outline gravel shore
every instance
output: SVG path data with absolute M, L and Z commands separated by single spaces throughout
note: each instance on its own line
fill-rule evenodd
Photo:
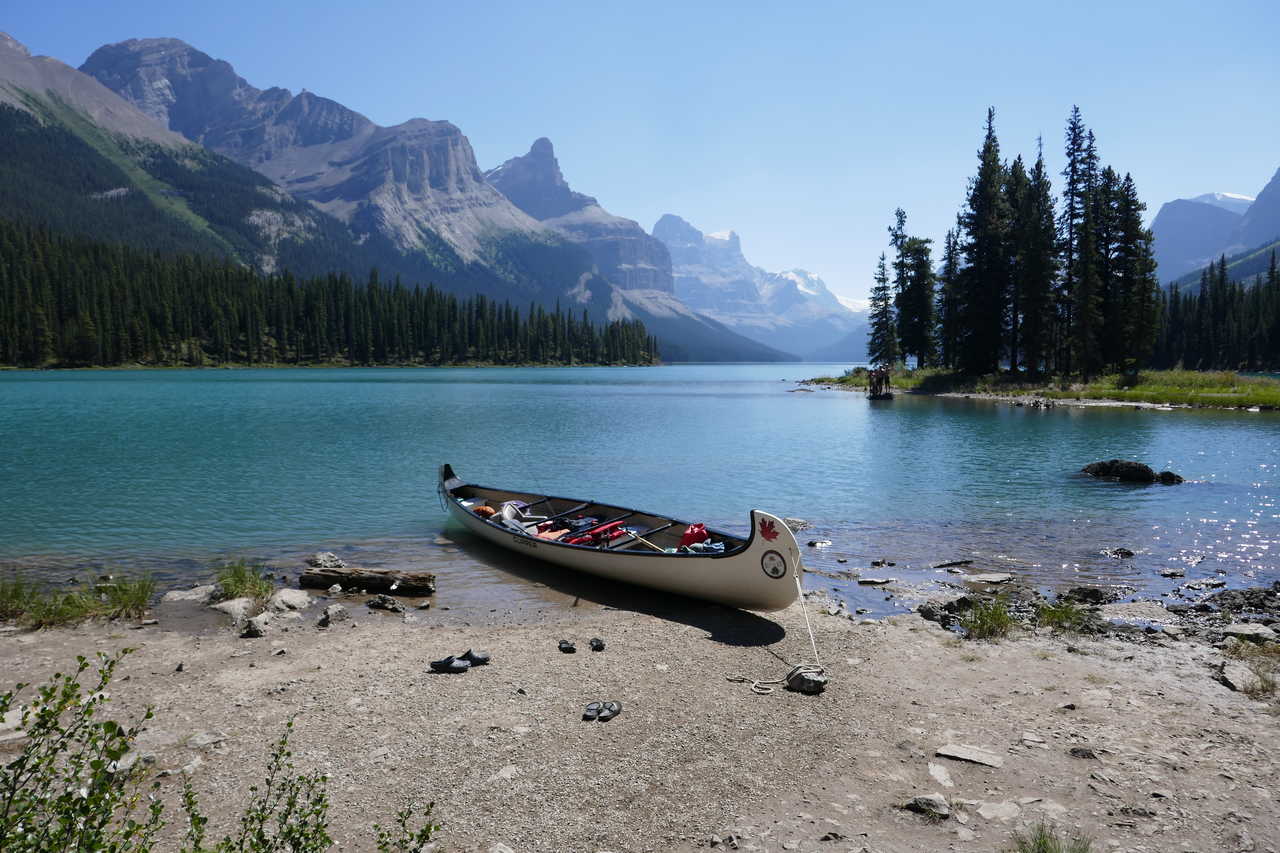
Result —
M 111 706 L 118 719 L 154 705 L 156 716 L 137 748 L 154 756 L 157 771 L 185 768 L 211 815 L 211 836 L 228 831 L 287 719 L 296 718 L 292 743 L 298 767 L 331 773 L 332 833 L 341 850 L 373 850 L 371 823 L 387 823 L 405 801 L 434 802 L 441 849 L 468 851 L 653 851 L 715 849 L 830 851 L 989 851 L 1003 849 L 1016 829 L 1044 820 L 1091 835 L 1096 851 L 1280 851 L 1280 805 L 1273 796 L 1280 742 L 1273 706 L 1230 691 L 1212 677 L 1222 652 L 1197 642 L 1064 638 L 1039 634 L 995 644 L 965 641 L 914 614 L 873 622 L 810 612 L 830 686 L 820 697 L 780 691 L 761 696 L 728 675 L 775 680 L 812 656 L 800 606 L 769 615 L 622 593 L 553 607 L 539 620 L 475 626 L 470 614 L 436 609 L 400 616 L 345 602 L 355 619 L 318 630 L 319 599 L 286 629 L 276 626 L 260 639 L 242 639 L 219 625 L 195 634 L 159 610 L 159 625 L 135 629 L 119 624 L 0 634 L 2 682 L 40 681 L 93 649 L 137 648 L 120 668 Z M 427 661 L 470 648 L 491 651 L 493 663 L 460 675 L 430 675 Z M 899 807 L 915 797 L 935 793 L 946 799 L 950 816 L 932 821 Z M 593 699 L 621 701 L 623 713 L 607 723 L 581 721 L 582 708 Z M 946 745 L 976 746 L 996 759 L 998 768 L 936 755 Z M 181 772 L 159 780 L 176 821 Z M 575 655 L 558 651 L 560 638 L 576 642 Z M 608 646 L 592 653 L 586 641 L 598 635 Z

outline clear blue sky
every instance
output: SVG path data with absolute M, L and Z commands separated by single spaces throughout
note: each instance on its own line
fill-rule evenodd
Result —
M 252 85 L 310 89 L 389 125 L 417 116 L 453 121 L 468 135 L 483 169 L 528 150 L 533 138 L 550 137 L 570 185 L 649 229 L 663 212 L 678 213 L 705 231 L 738 230 L 749 260 L 772 271 L 798 266 L 819 274 L 839 293 L 862 298 L 896 206 L 907 209 L 909 231 L 940 239 L 953 220 L 973 170 L 987 105 L 994 105 L 1004 153 L 1034 156 L 1036 136 L 1043 135 L 1050 168 L 1060 170 L 1062 129 L 1072 103 L 1097 135 L 1102 161 L 1133 174 L 1151 216 L 1163 201 L 1215 190 L 1256 194 L 1280 165 L 1280 54 L 1275 44 L 1280 8 L 1276 0 L 1040 3 L 668 2 L 445 2 L 441 0 L 281 3 L 226 0 L 215 3 L 113 2 L 15 3 L 0 20 L 0 27 L 38 52 L 78 66 L 97 46 L 133 37 L 174 36 L 232 64 Z

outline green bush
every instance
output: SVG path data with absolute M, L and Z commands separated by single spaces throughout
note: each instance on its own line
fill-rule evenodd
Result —
M 18 731 L 25 735 L 21 755 L 0 767 L 0 849 L 8 853 L 78 853 L 82 851 L 111 851 L 115 853 L 151 853 L 156 836 L 165 825 L 163 803 L 157 795 L 158 781 L 148 788 L 142 771 L 130 767 L 128 756 L 145 724 L 154 716 L 150 709 L 128 726 L 100 717 L 115 669 L 131 649 L 112 656 L 99 653 L 96 685 L 87 694 L 79 681 L 91 664 L 81 656 L 74 674 L 57 674 L 21 708 L 16 701 L 28 685 L 21 684 L 0 696 L 0 715 L 19 713 Z M 188 780 L 181 801 L 189 825 L 181 853 L 316 853 L 329 849 L 327 777 L 320 773 L 296 773 L 289 748 L 292 719 L 271 753 L 264 782 L 252 787 L 236 832 L 209 846 L 204 845 L 208 821 Z M 412 829 L 416 808 L 411 805 L 400 811 L 391 829 L 373 825 L 374 842 L 380 853 L 421 853 L 441 826 L 428 820 L 433 806 L 425 808 L 422 825 Z
M 1016 624 L 1016 620 L 1010 615 L 1006 599 L 1002 596 L 991 600 L 980 602 L 960 619 L 960 624 L 969 639 L 983 639 L 996 640 L 1007 636 Z
M 272 581 L 264 573 L 264 566 L 259 564 L 251 565 L 242 560 L 224 564 L 217 574 L 217 581 L 223 599 L 247 597 L 261 602 L 270 596 L 274 588 Z

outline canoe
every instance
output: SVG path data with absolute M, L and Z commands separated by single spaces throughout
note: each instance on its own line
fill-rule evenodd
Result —
M 707 528 L 710 543 L 723 543 L 723 552 L 695 553 L 677 547 L 690 524 L 670 517 L 593 501 L 487 487 L 463 482 L 447 463 L 440 468 L 439 490 L 452 518 L 483 539 L 516 552 L 590 574 L 749 610 L 770 611 L 786 608 L 797 599 L 802 568 L 799 545 L 782 519 L 758 509 L 751 512 L 751 535 L 746 538 Z M 568 524 L 579 527 L 557 541 L 545 537 L 556 533 L 546 529 L 540 538 L 538 527 L 553 528 Z

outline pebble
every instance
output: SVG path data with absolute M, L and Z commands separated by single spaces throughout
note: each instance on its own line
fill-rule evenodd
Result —
M 921 814 L 934 819 L 945 819 L 951 816 L 951 809 L 946 799 L 939 793 L 917 796 L 903 804 L 901 808 Z

